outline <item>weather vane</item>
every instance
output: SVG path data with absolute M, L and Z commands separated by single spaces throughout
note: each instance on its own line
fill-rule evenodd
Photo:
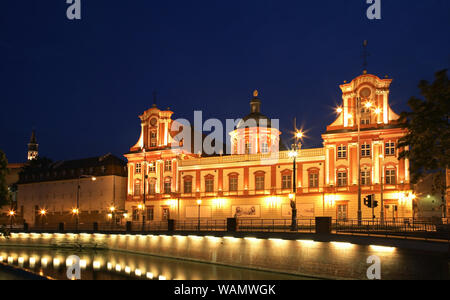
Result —
M 367 52 L 368 41 L 366 40 L 364 40 L 363 45 L 363 71 L 365 75 L 367 72 L 367 67 L 368 63 L 367 60 L 370 55 L 368 51 Z

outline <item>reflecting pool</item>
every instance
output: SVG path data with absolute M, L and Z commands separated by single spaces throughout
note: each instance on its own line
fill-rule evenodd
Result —
M 13 247 L 1 247 L 0 252 L 0 262 L 32 271 L 37 274 L 59 280 L 67 280 L 67 270 L 73 263 L 69 256 L 75 255 L 80 258 L 81 280 L 305 280 L 310 278 L 291 275 L 223 266 L 211 264 L 164 258 L 152 256 L 105 250 L 98 251 L 88 250 L 67 250 L 39 248 Z M 0 279 L 21 279 L 16 275 L 8 272 L 0 268 Z

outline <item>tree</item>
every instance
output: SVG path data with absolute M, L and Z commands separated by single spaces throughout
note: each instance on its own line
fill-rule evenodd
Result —
M 431 84 L 423 79 L 418 86 L 425 101 L 414 97 L 410 98 L 408 104 L 412 111 L 401 113 L 401 121 L 408 130 L 408 134 L 401 139 L 398 144 L 398 148 L 405 148 L 400 154 L 399 158 L 408 158 L 411 163 L 410 170 L 412 183 L 417 183 L 419 179 L 430 173 L 435 174 L 433 189 L 442 192 L 446 191 L 445 174 L 450 164 L 450 127 L 449 123 L 450 107 L 450 87 L 449 80 L 446 69 L 435 73 L 435 81 Z
M 5 154 L 1 149 L 0 151 L 0 207 L 9 203 L 10 199 L 9 195 L 8 186 L 6 180 L 6 176 L 8 173 L 8 161 Z

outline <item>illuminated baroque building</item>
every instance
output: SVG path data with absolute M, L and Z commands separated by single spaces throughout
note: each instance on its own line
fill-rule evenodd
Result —
M 250 103 L 251 113 L 242 121 L 254 120 L 250 123 L 240 122 L 230 134 L 231 142 L 231 155 L 221 155 L 205 157 L 193 152 L 170 147 L 177 132 L 170 132 L 173 112 L 160 110 L 155 105 L 141 115 L 141 135 L 137 144 L 125 155 L 128 160 L 128 192 L 126 206 L 130 221 L 140 222 L 144 213 L 146 221 L 174 220 L 197 220 L 199 210 L 201 218 L 215 220 L 233 217 L 260 219 L 291 219 L 290 197 L 295 197 L 299 220 L 319 216 L 330 216 L 334 219 L 356 219 L 358 211 L 358 134 L 360 141 L 361 188 L 362 200 L 369 194 L 373 194 L 380 203 L 382 185 L 385 214 L 385 219 L 413 217 L 408 160 L 398 160 L 397 142 L 405 133 L 398 122 L 399 117 L 389 107 L 389 89 L 392 79 L 383 79 L 365 73 L 351 82 L 341 85 L 343 104 L 339 109 L 336 121 L 329 126 L 323 135 L 324 147 L 313 149 L 299 149 L 296 161 L 296 194 L 292 196 L 293 172 L 293 160 L 287 151 L 280 151 L 279 146 L 280 131 L 272 127 L 271 120 L 261 113 L 261 101 L 256 90 Z M 371 218 L 373 210 L 362 205 L 362 218 Z M 380 218 L 380 205 L 374 212 Z M 356 123 L 359 118 L 361 126 L 359 131 Z

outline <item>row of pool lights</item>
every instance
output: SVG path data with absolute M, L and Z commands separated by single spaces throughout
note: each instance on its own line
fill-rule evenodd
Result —
M 52 262 L 54 268 L 61 268 L 61 261 L 65 260 L 60 258 L 56 258 L 43 257 L 40 259 L 34 256 L 28 257 L 29 267 L 31 268 L 35 268 L 38 261 L 40 261 L 41 268 L 47 268 L 50 262 Z M 27 258 L 22 256 L 16 257 L 18 256 L 0 256 L 0 263 L 6 262 L 11 265 L 13 265 L 17 258 L 17 262 L 20 267 L 23 267 L 27 260 Z M 145 277 L 151 280 L 155 279 L 162 280 L 166 280 L 166 277 L 162 275 L 155 277 L 152 272 L 144 272 L 139 269 L 135 269 L 133 274 L 137 277 L 142 277 L 145 273 Z M 110 271 L 114 270 L 119 273 L 123 271 L 128 275 L 131 275 L 132 271 L 130 267 L 128 266 L 123 267 L 123 266 L 119 264 L 115 264 L 115 267 L 113 269 L 113 263 L 109 262 L 107 264 L 107 269 Z M 97 270 L 101 269 L 102 265 L 101 261 L 94 260 L 92 264 L 93 269 Z M 65 263 L 66 267 L 71 267 L 74 263 L 73 259 L 66 258 Z M 87 260 L 80 260 L 80 266 L 83 270 L 87 268 Z
M 201 240 L 205 238 L 211 241 L 217 242 L 221 239 L 220 237 L 210 236 L 202 236 L 190 235 L 186 236 L 180 235 L 174 235 L 175 238 L 180 239 L 184 239 L 189 238 L 193 240 Z M 125 235 L 111 235 L 112 238 L 122 237 L 134 238 L 138 237 L 139 238 L 169 238 L 173 236 L 165 235 L 133 235 L 127 234 Z M 48 238 L 52 237 L 52 234 L 45 233 L 41 234 L 31 233 L 32 234 L 21 233 L 19 234 L 14 234 L 12 237 L 20 236 L 22 238 L 28 237 L 36 238 L 41 237 Z M 394 252 L 396 248 L 394 247 L 387 247 L 383 246 L 371 245 L 370 249 L 377 252 Z M 355 245 L 350 243 L 338 242 L 330 242 L 335 248 L 344 250 L 353 248 Z M 281 244 L 290 241 L 282 239 L 270 238 L 268 240 L 277 244 Z M 251 242 L 259 242 L 265 240 L 254 237 L 244 237 L 244 240 Z M 313 245 L 318 242 L 310 240 L 296 240 L 304 245 Z M 234 242 L 240 239 L 232 236 L 224 236 L 223 239 Z M 66 235 L 72 237 L 78 236 L 75 234 L 68 233 L 66 234 L 56 234 L 57 238 Z M 106 236 L 103 234 L 93 234 L 97 237 L 103 238 Z M 82 237 L 90 237 L 93 235 L 87 234 L 81 234 Z

